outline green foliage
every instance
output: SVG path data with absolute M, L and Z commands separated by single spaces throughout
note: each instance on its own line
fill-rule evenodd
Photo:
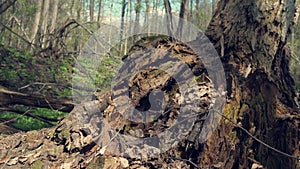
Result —
M 44 164 L 45 163 L 39 160 L 38 160 L 34 162 L 31 167 L 33 169 L 39 169 L 43 168 Z
M 296 90 L 299 91 L 300 91 L 300 83 L 297 83 L 296 86 Z
M 16 119 L 14 123 L 12 125 L 15 127 L 24 131 L 36 130 L 41 129 L 46 127 L 50 127 L 53 126 L 49 124 L 35 118 L 31 117 L 29 117 L 23 114 L 19 114 L 12 112 L 4 112 L 0 113 L 0 120 L 1 118 L 6 119 Z M 26 111 L 25 112 L 42 117 L 53 119 L 61 119 L 67 115 L 68 114 L 63 112 L 57 111 L 53 111 L 49 109 L 43 108 L 38 108 L 31 110 L 26 110 L 29 108 L 22 107 L 18 108 Z M 54 125 L 57 124 L 53 122 L 52 124 Z

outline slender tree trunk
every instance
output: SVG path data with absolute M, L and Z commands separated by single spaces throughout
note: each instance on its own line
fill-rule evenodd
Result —
M 145 25 L 147 25 L 147 32 L 149 36 L 151 26 L 149 22 L 150 9 L 150 5 L 149 0 L 145 0 L 146 9 L 145 16 L 146 14 L 145 19 Z
M 125 0 L 122 0 L 121 20 L 121 26 L 120 37 L 121 41 L 123 39 L 124 31 L 123 32 L 124 28 L 124 24 L 125 14 L 126 8 L 126 4 Z M 123 45 L 125 46 L 125 44 L 121 43 L 120 44 L 120 50 L 119 48 L 120 52 L 120 56 L 121 54 L 123 57 L 125 48 L 124 46 L 124 51 L 123 49 Z
M 14 39 L 14 35 L 11 33 L 9 37 L 8 42 L 9 46 L 13 46 L 13 45 L 14 41 L 13 43 Z M 10 29 L 13 30 L 14 30 L 14 29 L 15 23 L 14 25 L 15 21 L 13 18 L 12 18 L 10 22 Z M 13 3 L 12 6 L 12 13 L 14 14 L 16 9 L 15 5 L 17 4 Z
M 137 33 L 139 32 L 140 28 L 140 19 L 141 5 L 141 0 L 137 0 L 135 8 L 136 15 L 135 19 L 134 32 Z M 137 38 L 135 35 L 135 39 Z
M 49 14 L 50 0 L 44 0 L 43 14 L 43 18 L 42 18 L 43 20 L 41 30 L 42 34 L 43 32 L 42 37 L 42 47 L 43 49 L 46 45 L 47 36 L 48 32 L 48 18 Z
M 54 0 L 53 8 L 52 13 L 51 23 L 50 32 L 53 33 L 55 31 L 57 19 L 58 13 L 59 0 Z
M 126 12 L 126 18 L 125 22 L 128 24 L 129 14 L 131 12 L 129 11 L 131 8 L 131 4 L 130 0 L 127 1 L 129 2 L 126 4 L 130 6 L 128 7 L 127 7 Z M 124 44 L 124 54 L 127 54 L 128 44 L 128 38 L 126 38 Z M 128 26 L 130 25 L 126 25 Z
M 110 25 L 112 25 L 112 12 L 114 1 L 115 0 L 112 0 L 110 8 L 109 17 L 110 15 Z M 109 33 L 109 38 L 108 41 L 110 45 L 111 43 L 111 39 L 112 33 L 110 28 Z
M 196 0 L 196 7 L 195 5 L 196 13 L 196 21 L 195 21 L 197 26 L 200 27 L 201 22 L 200 15 L 200 2 L 199 1 L 201 0 Z
M 212 14 L 213 16 L 215 11 L 216 1 L 215 0 L 212 0 L 212 5 L 211 3 L 212 7 Z
M 0 15 L 0 22 L 2 23 L 3 16 L 4 12 L 3 11 Z M 3 4 L 3 0 L 0 0 L 0 4 Z
M 36 10 L 34 21 L 32 29 L 32 31 L 30 39 L 33 44 L 35 42 L 35 38 L 37 34 L 39 27 L 40 20 L 41 16 L 42 5 L 42 1 L 38 1 L 37 5 Z
M 90 21 L 93 22 L 94 20 L 94 0 L 90 0 Z
M 98 30 L 100 27 L 100 23 L 101 15 L 102 9 L 101 11 L 102 5 L 102 0 L 99 0 L 98 5 L 99 3 L 98 9 L 98 13 L 97 20 Z
M 73 0 L 71 1 L 70 10 L 70 17 L 73 17 L 73 13 L 75 4 L 75 0 Z
M 82 16 L 81 17 L 81 13 L 83 6 L 83 4 L 80 4 L 78 7 L 77 11 L 76 9 L 76 14 L 77 16 L 76 17 L 77 21 L 80 21 Z M 80 47 L 79 44 L 79 38 L 77 35 L 75 38 L 74 51 L 78 51 Z M 79 32 L 78 33 L 79 35 Z
M 168 33 L 169 37 L 174 37 L 173 34 L 173 28 L 172 19 L 171 6 L 169 0 L 164 0 L 165 11 L 167 15 L 167 23 Z
M 179 17 L 181 18 L 178 24 L 177 31 L 176 30 L 176 35 L 180 38 L 182 37 L 183 25 L 183 19 L 187 19 L 187 15 L 186 13 L 188 12 L 186 12 L 188 8 L 188 0 L 181 0 L 180 9 Z

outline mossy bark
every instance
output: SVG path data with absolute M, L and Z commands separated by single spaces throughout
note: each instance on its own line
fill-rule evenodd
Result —
M 286 43 L 288 35 L 292 28 L 292 23 L 295 12 L 295 1 L 276 1 L 266 0 L 244 1 L 225 0 L 219 2 L 216 12 L 206 32 L 206 34 L 214 44 L 221 55 L 221 59 L 226 72 L 228 88 L 228 103 L 225 107 L 225 116 L 249 131 L 254 136 L 273 147 L 286 153 L 299 157 L 299 110 L 297 105 L 293 79 L 291 78 L 288 67 L 289 60 L 291 56 L 289 49 Z M 254 163 L 259 163 L 265 168 L 296 168 L 297 160 L 283 155 L 257 142 L 246 133 L 235 126 L 223 120 L 223 122 L 210 140 L 205 144 L 203 153 L 205 164 L 224 162 L 224 168 L 251 168 Z

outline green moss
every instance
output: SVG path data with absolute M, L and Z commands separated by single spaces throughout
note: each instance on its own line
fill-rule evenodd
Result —
M 129 126 L 131 125 L 126 125 L 124 131 L 135 130 L 135 127 Z
M 26 136 L 27 140 L 32 140 L 30 141 L 35 140 L 38 138 L 39 138 L 39 134 L 35 131 L 30 131 L 32 132 L 28 132 Z
M 44 164 L 45 163 L 39 160 L 37 161 L 36 161 L 32 164 L 31 169 L 41 169 L 43 166 Z
M 70 133 L 69 130 L 66 129 L 64 130 L 58 134 L 58 137 L 61 138 L 65 138 L 67 141 L 70 137 Z
M 12 112 L 2 112 L 0 115 L 0 119 L 14 119 L 12 123 L 13 126 L 24 131 L 36 130 L 48 127 L 52 127 L 50 126 L 57 124 L 54 122 L 52 122 L 52 125 L 49 124 L 39 120 L 35 118 L 29 117 L 25 115 L 19 114 Z M 21 106 L 15 108 L 18 109 L 18 110 L 26 112 L 26 111 L 30 112 L 30 113 L 38 116 L 47 118 L 60 119 L 66 116 L 68 114 L 63 112 L 57 111 L 53 111 L 49 109 L 45 108 L 38 108 L 31 110 L 27 107 Z

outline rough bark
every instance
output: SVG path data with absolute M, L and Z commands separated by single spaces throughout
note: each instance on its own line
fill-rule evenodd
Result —
M 206 34 L 215 45 L 221 57 L 227 75 L 228 95 L 228 102 L 223 113 L 228 117 L 248 130 L 255 136 L 271 146 L 284 152 L 299 157 L 299 112 L 295 100 L 295 96 L 294 84 L 289 72 L 288 65 L 290 54 L 289 48 L 286 44 L 287 37 L 290 32 L 295 9 L 294 1 L 268 1 L 262 0 L 238 2 L 231 0 L 219 2 L 216 12 L 206 32 Z M 258 161 L 266 168 L 296 168 L 297 160 L 283 155 L 272 150 L 259 143 L 249 136 L 224 120 L 215 134 L 206 144 L 204 149 L 205 157 L 212 157 L 203 159 L 203 162 L 208 164 L 221 162 L 225 168 L 249 168 L 253 165 L 254 161 Z

